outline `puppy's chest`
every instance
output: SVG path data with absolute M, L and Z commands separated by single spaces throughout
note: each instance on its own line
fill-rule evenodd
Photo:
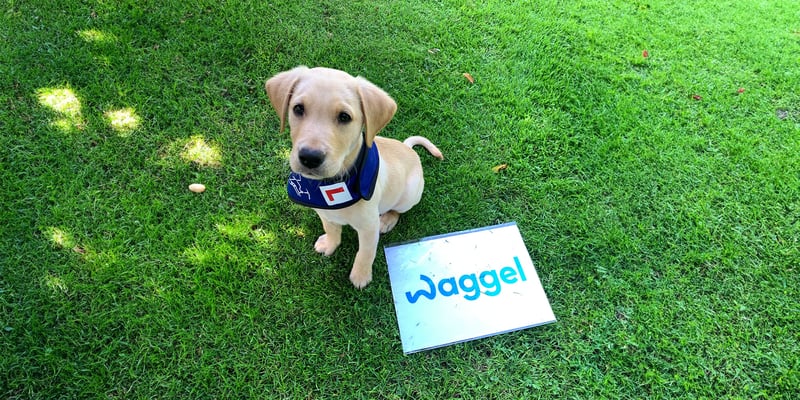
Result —
M 346 208 L 336 210 L 314 209 L 321 218 L 339 225 L 357 225 L 363 223 L 363 221 L 371 219 L 374 217 L 375 221 L 379 219 L 379 212 L 372 201 L 366 201 L 362 200 L 355 204 Z

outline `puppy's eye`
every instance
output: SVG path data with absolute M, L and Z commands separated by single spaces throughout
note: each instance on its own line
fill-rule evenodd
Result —
M 337 117 L 338 122 L 344 124 L 350 123 L 352 120 L 352 118 L 348 113 L 344 112 L 340 112 Z
M 301 117 L 304 115 L 305 110 L 303 104 L 298 104 L 293 107 L 293 111 L 296 116 Z

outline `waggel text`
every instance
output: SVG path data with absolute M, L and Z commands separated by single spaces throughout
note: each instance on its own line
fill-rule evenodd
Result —
M 416 303 L 422 296 L 432 300 L 439 294 L 446 297 L 463 293 L 464 298 L 471 301 L 478 299 L 482 293 L 491 296 L 496 296 L 500 294 L 502 289 L 502 283 L 513 284 L 519 281 L 527 281 L 526 276 L 518 258 L 514 256 L 515 269 L 509 266 L 504 267 L 499 270 L 492 270 L 484 271 L 477 275 L 475 273 L 462 275 L 458 278 L 452 277 L 441 279 L 437 284 L 428 276 L 421 274 L 420 279 L 428 285 L 428 290 L 420 289 L 413 294 L 409 291 L 405 293 L 407 300 L 412 304 Z

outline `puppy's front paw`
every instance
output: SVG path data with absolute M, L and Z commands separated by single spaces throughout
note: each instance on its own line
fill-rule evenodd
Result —
M 333 254 L 340 244 L 340 240 L 336 240 L 332 239 L 329 235 L 323 233 L 317 240 L 314 247 L 317 252 L 329 256 Z
M 372 273 L 371 268 L 367 269 L 361 269 L 354 267 L 351 271 L 350 276 L 350 280 L 353 285 L 358 289 L 362 289 L 370 283 L 372 279 Z

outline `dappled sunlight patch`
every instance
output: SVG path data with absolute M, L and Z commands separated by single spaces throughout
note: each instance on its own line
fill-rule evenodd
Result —
M 199 266 L 206 265 L 216 259 L 216 254 L 213 250 L 202 249 L 196 246 L 187 249 L 184 253 L 184 255 L 188 260 L 191 264 Z
M 45 234 L 54 246 L 58 248 L 66 248 L 71 249 L 76 247 L 76 243 L 71 234 L 65 230 L 61 228 L 55 227 L 50 227 L 45 230 Z
M 51 126 L 63 132 L 68 133 L 76 131 L 83 129 L 84 125 L 79 119 L 79 121 L 69 118 L 60 118 L 51 122 Z
M 73 90 L 69 88 L 41 88 L 36 91 L 37 97 L 40 104 L 58 115 L 58 117 L 51 122 L 52 126 L 63 132 L 69 133 L 78 130 L 82 130 L 85 126 L 81 113 L 81 102 Z
M 80 247 L 84 250 L 81 254 L 81 258 L 85 263 L 85 267 L 93 271 L 101 271 L 106 270 L 116 265 L 118 265 L 122 262 L 121 257 L 117 251 L 109 251 L 111 250 L 100 251 L 91 247 Z
M 102 67 L 108 68 L 112 66 L 112 58 L 105 54 L 96 54 L 101 52 L 104 53 L 119 46 L 119 40 L 117 36 L 110 32 L 94 29 L 77 30 L 77 36 L 95 49 L 95 53 L 93 57 L 96 64 Z
M 291 149 L 287 147 L 279 150 L 277 155 L 280 158 L 288 163 L 288 162 L 290 158 Z
M 89 43 L 98 44 L 112 44 L 118 41 L 117 37 L 111 33 L 95 29 L 88 29 L 84 30 L 77 31 L 78 36 L 85 41 Z
M 252 230 L 252 236 L 256 242 L 262 245 L 272 245 L 276 242 L 277 236 L 272 232 L 260 228 Z
M 275 243 L 277 238 L 275 233 L 265 229 L 253 219 L 244 218 L 233 222 L 224 224 L 221 223 L 216 225 L 217 230 L 224 236 L 232 240 L 254 241 L 261 245 L 267 246 Z
M 208 141 L 201 135 L 195 135 L 189 138 L 184 138 L 175 140 L 163 146 L 159 156 L 160 160 L 158 164 L 169 167 L 179 164 L 186 163 L 194 164 L 199 167 L 219 168 L 222 164 L 222 152 L 220 146 L 212 141 Z
M 293 236 L 297 237 L 302 238 L 306 237 L 306 233 L 304 229 L 302 227 L 296 226 L 291 226 L 286 228 L 286 232 Z
M 181 158 L 186 161 L 191 162 L 204 167 L 220 167 L 222 158 L 220 147 L 212 142 L 208 142 L 201 136 L 196 135 L 190 138 L 187 143 L 183 146 L 183 150 L 181 153 Z
M 132 107 L 125 108 L 107 111 L 104 115 L 106 121 L 112 129 L 122 137 L 128 137 L 134 131 L 140 127 L 141 119 Z
M 249 227 L 246 227 L 241 224 L 216 224 L 217 230 L 224 236 L 232 240 L 245 240 L 249 239 L 250 235 L 250 231 Z
M 73 90 L 69 88 L 43 88 L 36 91 L 40 104 L 47 107 L 56 112 L 67 115 L 75 116 L 80 115 L 81 110 L 81 105 L 80 101 Z
M 85 260 L 89 260 L 94 254 L 84 245 L 76 241 L 71 233 L 62 228 L 56 227 L 48 227 L 43 232 L 54 248 L 66 250 L 70 250 L 78 255 Z
M 54 275 L 49 273 L 44 276 L 43 281 L 44 286 L 51 290 L 55 294 L 68 294 L 68 287 L 65 281 L 60 277 Z

